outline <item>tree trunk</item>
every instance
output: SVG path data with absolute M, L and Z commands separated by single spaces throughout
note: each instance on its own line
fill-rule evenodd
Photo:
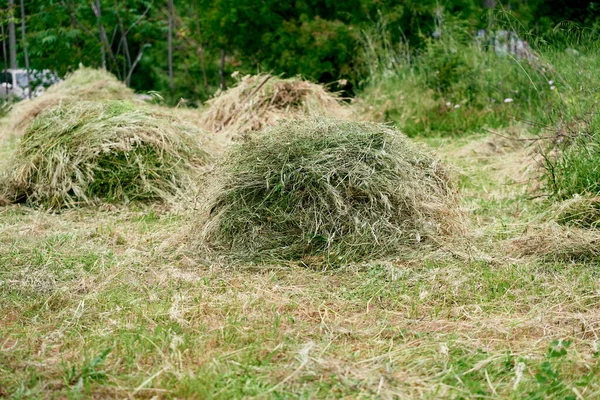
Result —
M 221 90 L 225 90 L 227 89 L 225 81 L 224 72 L 225 54 L 225 50 L 221 48 L 221 53 L 219 69 L 220 85 Z
M 24 0 L 20 0 L 21 12 L 21 16 L 22 38 L 22 44 L 24 53 L 25 65 L 27 73 L 27 80 L 28 96 L 31 100 L 32 96 L 32 93 L 29 61 L 27 45 L 26 40 L 26 32 L 25 13 Z
M 6 81 L 7 73 L 7 52 L 5 36 L 4 24 L 3 22 L 0 26 L 2 37 L 3 60 L 4 72 L 4 79 L 2 80 Z M 5 85 L 6 96 L 7 96 L 6 100 L 8 101 L 8 97 L 9 91 L 8 85 Z
M 106 70 L 107 65 L 106 64 L 106 51 L 104 39 L 105 34 L 101 18 L 101 4 L 100 0 L 96 0 L 96 9 L 95 11 L 98 22 L 99 36 L 100 43 L 101 47 L 101 57 L 102 69 Z
M 204 49 L 202 42 L 202 35 L 200 23 L 200 16 L 196 16 L 196 25 L 199 45 L 197 50 L 200 58 L 202 72 L 203 78 L 204 89 L 207 90 L 209 89 L 205 63 Z M 194 14 L 193 3 L 192 5 L 192 14 Z
M 174 91 L 174 87 L 173 64 L 173 46 L 172 41 L 174 21 L 174 7 L 173 0 L 169 0 L 168 5 L 169 18 L 168 33 L 168 58 L 169 80 L 169 86 L 172 94 Z
M 494 9 L 496 4 L 495 5 L 495 0 L 483 0 L 482 4 L 483 8 L 490 9 Z
M 14 4 L 14 0 L 8 0 L 9 10 L 9 54 L 10 54 L 9 58 L 10 62 L 9 64 L 11 69 L 15 69 L 18 68 L 17 62 L 16 49 L 16 35 L 14 19 L 15 19 Z

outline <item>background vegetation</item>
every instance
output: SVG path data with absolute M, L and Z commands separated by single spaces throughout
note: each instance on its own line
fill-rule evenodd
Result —
M 285 1 L 265 0 L 136 0 L 124 1 L 102 0 L 31 0 L 25 2 L 26 41 L 17 40 L 19 63 L 24 66 L 23 44 L 28 47 L 31 67 L 37 69 L 54 69 L 61 75 L 76 68 L 79 63 L 92 67 L 105 65 L 107 69 L 139 91 L 156 90 L 175 101 L 182 97 L 190 100 L 207 99 L 221 85 L 228 85 L 231 72 L 254 73 L 261 71 L 291 76 L 300 74 L 309 79 L 329 84 L 344 78 L 349 85 L 333 86 L 351 94 L 370 78 L 372 55 L 364 51 L 365 34 L 386 35 L 390 49 L 400 49 L 413 60 L 423 54 L 422 60 L 433 70 L 441 65 L 429 63 L 451 39 L 443 34 L 441 43 L 433 43 L 447 22 L 454 22 L 453 33 L 461 32 L 461 38 L 472 37 L 477 30 L 495 28 L 487 10 L 496 9 L 508 14 L 520 34 L 530 34 L 566 48 L 553 31 L 559 22 L 567 20 L 593 30 L 600 26 L 600 12 L 597 3 L 588 1 L 571 2 L 532 0 L 501 3 L 488 0 L 450 0 L 442 3 L 434 0 L 360 0 L 338 1 L 310 0 Z M 460 54 L 454 59 L 435 59 L 449 68 L 446 74 L 427 82 L 435 88 L 450 89 L 447 81 L 474 66 L 468 55 Z M 10 6 L 11 0 L 2 8 L 3 36 L 8 35 L 7 25 L 11 20 L 17 23 L 17 38 L 21 38 L 21 13 L 18 5 Z M 172 51 L 172 86 L 169 71 L 169 46 Z M 169 43 L 170 20 L 172 24 L 171 47 Z M 528 95 L 524 88 L 521 96 Z

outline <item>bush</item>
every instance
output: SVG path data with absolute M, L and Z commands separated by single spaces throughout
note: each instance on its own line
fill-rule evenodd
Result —
M 11 201 L 37 204 L 50 208 L 68 207 L 83 204 L 91 204 L 99 200 L 110 202 L 159 200 L 168 200 L 173 196 L 193 186 L 195 169 L 207 159 L 207 155 L 196 144 L 197 131 L 169 114 L 144 108 L 127 101 L 83 102 L 60 104 L 41 113 L 27 130 L 2 178 L 3 191 Z
M 427 38 L 420 52 L 412 53 L 407 50 L 383 57 L 394 62 L 379 63 L 384 68 L 372 69 L 372 76 L 359 96 L 373 119 L 380 122 L 393 122 L 410 136 L 438 135 L 456 135 L 480 131 L 485 128 L 495 128 L 509 126 L 516 120 L 538 120 L 545 112 L 550 101 L 555 94 L 548 82 L 556 78 L 556 71 L 549 66 L 546 60 L 535 60 L 531 53 L 529 58 L 518 59 L 511 55 L 498 55 L 486 39 L 476 40 L 468 30 L 457 22 L 450 20 L 441 29 L 439 39 Z M 393 53 L 394 49 L 384 45 L 372 46 L 376 48 L 384 48 Z M 377 42 L 378 38 L 369 38 L 368 43 Z
M 595 34 L 595 40 L 582 41 L 576 51 L 573 47 L 566 51 L 548 51 L 547 57 L 555 68 L 559 79 L 556 83 L 556 92 L 550 104 L 545 109 L 544 117 L 542 121 L 544 138 L 549 145 L 545 155 L 545 181 L 553 200 L 560 201 L 581 198 L 600 196 L 600 117 L 599 113 L 600 95 L 600 76 L 598 72 L 600 65 L 600 47 Z M 583 204 L 580 200 L 572 204 Z
M 434 243 L 457 227 L 456 197 L 447 172 L 440 162 L 400 133 L 383 125 L 324 119 L 310 119 L 283 123 L 266 130 L 233 148 L 221 164 L 217 182 L 217 189 L 210 202 L 211 212 L 202 235 L 212 247 L 243 258 L 276 259 L 291 260 L 315 256 L 328 263 L 353 261 L 379 257 L 406 255 L 420 246 Z

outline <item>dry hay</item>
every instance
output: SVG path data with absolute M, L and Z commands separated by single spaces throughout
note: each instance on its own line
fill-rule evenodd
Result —
M 127 101 L 112 100 L 101 102 L 82 102 L 58 105 L 41 113 L 27 130 L 1 179 L 4 195 L 14 202 L 23 202 L 55 209 L 83 204 L 91 204 L 100 200 L 111 202 L 158 200 L 166 201 L 194 187 L 196 169 L 207 160 L 207 154 L 199 148 L 197 140 L 198 130 L 167 113 L 160 113 Z
M 21 136 L 36 117 L 44 110 L 63 102 L 86 100 L 134 100 L 134 92 L 107 71 L 81 67 L 78 70 L 67 76 L 65 80 L 49 87 L 43 95 L 30 100 L 24 100 L 16 104 L 8 115 L 3 132 L 3 136 Z
M 554 205 L 552 218 L 559 223 L 584 228 L 592 228 L 596 229 L 600 228 L 600 197 L 596 196 L 592 197 L 586 197 L 578 196 Z
M 278 120 L 317 115 L 321 115 L 339 118 L 349 117 L 349 108 L 343 105 L 337 94 L 329 92 L 322 86 L 296 77 L 287 79 L 266 74 L 268 75 L 248 75 L 241 79 L 237 85 L 223 92 L 217 93 L 216 97 L 207 102 L 207 110 L 202 114 L 201 124 L 208 130 L 212 132 L 225 132 L 229 137 L 233 137 L 261 129 L 266 126 L 274 125 Z
M 270 128 L 233 147 L 221 162 L 215 177 L 216 185 L 208 203 L 210 214 L 201 234 L 203 241 L 214 251 L 243 259 L 278 260 L 319 260 L 328 263 L 339 263 L 385 257 L 399 257 L 413 255 L 415 250 L 436 245 L 441 238 L 456 230 L 458 224 L 457 197 L 445 168 L 437 159 L 399 132 L 384 125 L 319 118 L 285 122 Z
M 558 262 L 581 262 L 598 260 L 600 257 L 600 232 L 592 230 L 560 226 L 555 223 L 547 223 L 536 227 L 529 228 L 527 232 L 520 237 L 509 241 L 508 246 L 509 252 L 513 255 L 520 257 L 542 257 L 548 260 Z

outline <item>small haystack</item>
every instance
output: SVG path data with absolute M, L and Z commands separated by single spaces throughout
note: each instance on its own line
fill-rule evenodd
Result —
M 508 243 L 503 243 L 503 247 L 508 249 L 512 255 L 519 257 L 542 257 L 549 261 L 556 262 L 597 262 L 600 258 L 600 232 L 593 230 L 584 229 L 573 227 L 565 227 L 552 222 L 529 228 L 521 237 L 510 240 Z
M 280 260 L 317 259 L 327 263 L 337 263 L 392 256 L 405 256 L 422 245 L 435 243 L 443 236 L 455 230 L 458 224 L 456 197 L 446 170 L 439 161 L 398 131 L 383 125 L 334 120 L 320 118 L 285 122 L 270 128 L 233 147 L 222 161 L 216 179 L 215 191 L 209 203 L 210 215 L 203 229 L 202 238 L 215 250 L 244 258 Z
M 67 76 L 65 80 L 48 88 L 44 94 L 34 99 L 21 101 L 15 105 L 8 116 L 3 132 L 4 136 L 21 136 L 36 117 L 43 111 L 62 102 L 89 100 L 133 100 L 135 93 L 106 70 L 98 70 L 90 68 L 80 67 L 78 70 Z
M 59 208 L 91 203 L 101 200 L 111 202 L 158 200 L 167 200 L 180 193 L 193 187 L 197 168 L 207 160 L 207 154 L 201 150 L 197 143 L 198 131 L 169 113 L 163 113 L 126 101 L 113 101 L 60 104 L 41 113 L 27 130 L 17 149 L 16 153 L 0 180 L 0 186 L 5 195 L 13 202 L 25 202 L 50 208 Z
M 218 93 L 215 97 L 207 102 L 207 108 L 202 117 L 202 126 L 212 132 L 226 132 L 231 138 L 253 131 L 259 130 L 266 126 L 273 125 L 281 119 L 290 119 L 315 115 L 321 115 L 338 118 L 344 118 L 349 115 L 349 109 L 343 105 L 338 95 L 327 91 L 323 86 L 298 78 L 283 79 L 279 77 L 270 75 L 247 75 L 234 87 L 226 91 Z
M 585 228 L 600 229 L 600 196 L 578 196 L 571 199 L 560 202 L 553 207 L 553 219 L 562 224 Z

